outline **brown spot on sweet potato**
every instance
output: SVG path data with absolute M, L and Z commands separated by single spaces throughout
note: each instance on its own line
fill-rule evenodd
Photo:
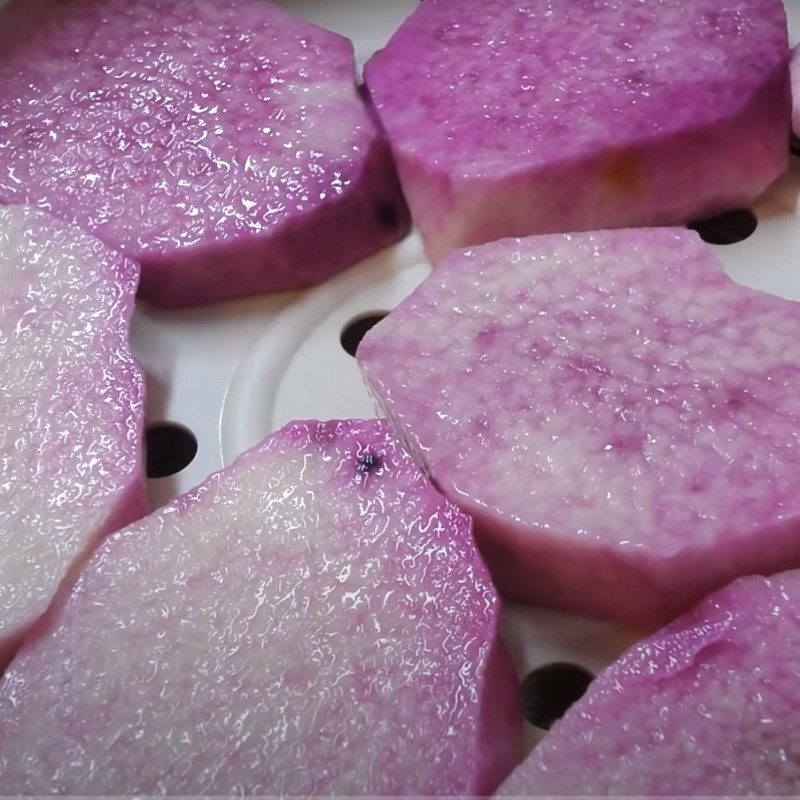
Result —
M 611 153 L 606 159 L 602 171 L 602 179 L 611 189 L 620 194 L 631 195 L 639 193 L 643 186 L 643 166 L 641 156 L 635 151 L 631 149 L 623 149 Z

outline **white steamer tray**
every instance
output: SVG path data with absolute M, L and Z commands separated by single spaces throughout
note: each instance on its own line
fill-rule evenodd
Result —
M 150 481 L 150 496 L 155 507 L 190 489 L 286 423 L 296 419 L 374 418 L 375 412 L 361 380 L 355 359 L 342 349 L 340 333 L 353 319 L 394 309 L 430 272 L 417 232 L 407 240 L 314 289 L 175 313 L 158 311 L 140 303 L 135 315 L 132 334 L 134 352 L 148 375 L 148 423 L 167 421 L 182 424 L 196 436 L 199 450 L 191 464 L 175 476 Z M 800 301 L 800 158 L 792 156 L 790 172 L 774 186 L 754 209 L 759 226 L 748 239 L 733 245 L 713 246 L 732 277 L 741 283 Z M 577 664 L 595 674 L 612 661 L 638 637 L 618 626 L 542 609 L 511 607 L 506 610 L 503 633 L 521 680 L 537 667 L 555 663 Z M 279 4 L 309 20 L 349 37 L 353 42 L 360 68 L 418 5 L 418 0 L 277 0 Z M 800 39 L 800 0 L 786 0 L 792 45 Z M 526 746 L 531 749 L 545 732 L 526 724 Z
M 375 417 L 375 413 L 361 381 L 355 361 L 340 344 L 341 331 L 355 318 L 392 309 L 424 279 L 430 270 L 416 232 L 399 245 L 351 269 L 318 288 L 179 312 L 160 312 L 140 302 L 134 316 L 132 335 L 133 350 L 148 375 L 148 424 L 173 421 L 190 430 L 199 444 L 193 461 L 176 475 L 148 482 L 154 508 L 187 491 L 290 420 Z M 713 248 L 737 282 L 800 301 L 800 158 L 793 156 L 790 170 L 754 208 L 759 225 L 753 234 L 740 243 Z M 538 667 L 555 663 L 580 665 L 594 674 L 615 659 L 637 636 L 614 625 L 540 609 L 513 607 L 506 611 L 503 633 L 521 679 Z M 418 4 L 418 0 L 276 0 L 280 4 L 311 21 L 352 38 L 360 67 L 382 45 Z M 800 0 L 785 0 L 792 44 L 800 40 Z M 544 732 L 528 724 L 527 743 L 531 748 Z

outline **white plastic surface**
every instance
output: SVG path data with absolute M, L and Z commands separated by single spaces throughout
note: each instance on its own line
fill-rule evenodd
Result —
M 199 450 L 193 462 L 176 476 L 150 482 L 151 498 L 156 506 L 192 487 L 288 420 L 302 418 L 339 418 L 375 416 L 353 359 L 340 347 L 339 334 L 352 318 L 374 311 L 389 311 L 429 273 L 416 233 L 401 244 L 316 289 L 183 312 L 159 312 L 140 303 L 133 326 L 133 347 L 148 376 L 150 422 L 171 420 L 187 426 L 198 438 Z M 800 158 L 793 157 L 791 170 L 755 208 L 760 223 L 754 235 L 739 244 L 715 248 L 736 281 L 800 301 L 800 222 L 797 203 L 800 190 Z M 506 614 L 505 637 L 522 677 L 535 666 L 557 661 L 574 662 L 596 672 L 622 651 L 635 636 L 609 625 L 548 611 L 513 608 Z M 279 4 L 353 39 L 360 64 L 387 40 L 400 21 L 416 7 L 417 0 L 281 0 Z M 792 43 L 800 39 L 800 0 L 787 0 Z M 529 745 L 540 735 L 529 728 Z

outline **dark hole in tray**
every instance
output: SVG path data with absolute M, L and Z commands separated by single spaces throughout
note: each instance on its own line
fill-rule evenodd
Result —
M 708 219 L 691 223 L 687 227 L 698 232 L 703 240 L 708 243 L 722 245 L 732 244 L 742 241 L 750 236 L 756 229 L 758 222 L 754 213 L 748 209 L 740 209 Z
M 524 717 L 532 724 L 547 731 L 557 720 L 561 718 L 572 705 L 583 696 L 594 677 L 591 672 L 578 665 L 567 663 L 552 663 L 533 670 L 524 680 L 521 685 L 521 691 Z
M 398 228 L 400 223 L 400 216 L 398 210 L 394 204 L 387 202 L 378 205 L 377 210 L 377 217 L 380 225 L 388 230 L 394 230 Z
M 342 330 L 340 336 L 340 341 L 343 348 L 349 355 L 355 357 L 357 349 L 363 338 L 370 330 L 387 316 L 389 312 L 375 312 L 358 316 L 346 324 Z
M 151 425 L 146 430 L 147 478 L 165 478 L 176 474 L 189 465 L 194 459 L 197 453 L 198 447 L 197 439 L 189 429 L 179 424 L 170 422 L 164 422 Z

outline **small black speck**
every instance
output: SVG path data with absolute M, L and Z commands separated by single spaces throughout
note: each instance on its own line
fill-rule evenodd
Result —
M 369 474 L 374 472 L 380 468 L 381 462 L 379 458 L 372 454 L 366 454 L 359 459 L 358 472 L 361 474 Z
M 792 133 L 790 137 L 790 151 L 792 154 L 797 156 L 800 155 L 800 139 L 796 134 Z

